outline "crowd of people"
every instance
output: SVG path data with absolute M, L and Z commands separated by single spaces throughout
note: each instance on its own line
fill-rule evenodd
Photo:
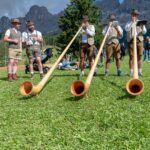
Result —
M 120 45 L 120 39 L 123 38 L 123 30 L 119 23 L 116 19 L 115 15 L 109 15 L 108 20 L 108 24 L 103 30 L 103 35 L 105 35 L 107 31 L 110 24 L 111 23 L 113 24 L 110 28 L 106 41 L 106 57 L 105 72 L 105 76 L 109 76 L 109 71 L 111 59 L 112 55 L 114 57 L 116 61 L 117 75 L 120 76 L 124 75 L 124 74 L 121 69 L 121 56 L 123 56 L 125 51 L 125 46 L 124 44 Z M 145 22 L 139 21 L 139 16 L 140 14 L 138 10 L 133 9 L 131 13 L 131 21 L 128 22 L 125 27 L 125 30 L 127 34 L 127 43 L 128 47 L 127 47 L 129 54 L 129 60 L 130 76 L 134 76 L 133 75 L 133 48 L 134 26 L 136 21 L 136 28 L 137 44 L 138 70 L 139 76 L 142 76 L 142 57 L 144 49 L 144 36 L 147 32 L 147 30 L 145 26 Z M 91 53 L 93 52 L 94 46 L 93 38 L 95 34 L 95 30 L 94 26 L 89 23 L 89 20 L 87 16 L 83 18 L 83 27 L 84 32 L 82 34 L 81 54 L 80 58 L 81 60 L 81 71 L 80 75 L 83 76 L 84 74 L 83 64 L 85 57 L 85 53 L 88 53 L 90 67 L 92 64 Z M 95 76 L 96 74 L 96 70 L 94 74 Z
M 117 71 L 117 76 L 123 76 L 124 72 L 122 70 L 121 61 L 125 54 L 125 50 L 128 49 L 129 55 L 129 60 L 130 76 L 133 76 L 134 69 L 133 68 L 133 40 L 134 34 L 133 29 L 136 22 L 137 49 L 138 69 L 139 76 L 142 76 L 142 56 L 144 52 L 144 62 L 146 61 L 146 57 L 148 54 L 148 60 L 150 63 L 150 37 L 146 37 L 146 45 L 144 49 L 144 35 L 148 32 L 145 26 L 145 22 L 140 22 L 139 17 L 140 14 L 138 10 L 133 9 L 131 13 L 131 20 L 126 24 L 125 29 L 127 36 L 127 48 L 124 43 L 120 43 L 120 39 L 123 38 L 123 28 L 119 25 L 119 21 L 117 21 L 116 16 L 112 14 L 108 16 L 108 23 L 101 33 L 105 35 L 107 31 L 110 24 L 112 23 L 105 43 L 105 53 L 106 57 L 105 72 L 104 74 L 106 77 L 109 76 L 109 72 L 111 61 L 112 56 L 115 58 Z M 33 59 L 36 59 L 41 79 L 43 78 L 43 69 L 41 61 L 41 45 L 43 41 L 42 34 L 41 32 L 36 30 L 35 26 L 33 21 L 27 21 L 26 25 L 28 30 L 22 33 L 19 31 L 21 24 L 20 19 L 13 19 L 11 23 L 12 27 L 6 31 L 4 41 L 9 43 L 9 51 L 8 56 L 9 60 L 8 65 L 8 81 L 18 80 L 17 74 L 18 62 L 21 58 L 22 52 L 22 46 L 25 46 L 27 55 L 29 62 L 30 74 L 32 79 L 34 78 Z M 89 63 L 88 66 L 91 70 L 93 64 L 94 58 L 97 55 L 95 54 L 97 50 L 94 39 L 95 34 L 95 26 L 89 22 L 90 18 L 87 16 L 83 16 L 82 22 L 81 39 L 80 44 L 81 42 L 80 58 L 78 62 L 71 62 L 67 59 L 63 58 L 58 67 L 59 69 L 64 70 L 74 70 L 80 68 L 80 76 L 84 76 L 84 70 L 86 66 L 85 63 L 86 57 Z M 97 74 L 97 70 L 95 70 L 94 75 L 95 77 Z M 104 59 L 102 53 L 100 60 Z

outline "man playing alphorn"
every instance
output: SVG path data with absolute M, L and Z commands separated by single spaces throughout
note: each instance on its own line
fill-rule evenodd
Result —
M 121 27 L 116 20 L 116 17 L 113 15 L 109 15 L 108 20 L 109 18 L 109 24 L 112 23 L 112 26 L 110 28 L 110 32 L 109 30 L 108 36 L 106 40 L 106 61 L 105 72 L 105 76 L 108 76 L 109 74 L 109 70 L 111 58 L 114 53 L 114 55 L 116 60 L 117 74 L 118 76 L 122 76 L 123 74 L 123 72 L 121 70 L 121 66 L 120 62 L 121 52 L 120 47 L 119 38 L 122 38 L 123 36 L 123 31 Z M 103 30 L 103 35 L 105 35 L 107 31 L 108 27 L 107 25 Z
M 134 24 L 135 26 L 134 22 L 138 23 L 138 18 L 140 14 L 138 11 L 138 10 L 133 9 L 131 15 L 131 21 L 126 24 L 125 29 L 127 33 L 127 40 L 128 44 L 129 58 L 130 56 L 129 60 L 130 74 L 130 76 L 133 76 L 133 56 L 134 58 L 133 53 L 133 45 L 134 29 Z M 136 29 L 137 29 L 137 34 L 136 32 L 137 38 L 137 51 L 138 67 L 138 72 L 139 76 L 142 76 L 142 58 L 144 47 L 144 39 L 143 35 L 146 34 L 147 30 L 144 24 L 140 24 Z
M 83 16 L 82 25 L 83 29 L 81 31 L 81 45 L 80 60 L 80 70 L 81 68 L 80 76 L 83 76 L 84 74 L 84 66 L 86 54 L 88 55 L 89 64 L 90 70 L 91 68 L 93 63 L 93 59 L 94 43 L 95 29 L 94 25 L 93 25 L 89 23 L 89 19 L 88 16 Z M 96 75 L 96 72 L 93 74 Z

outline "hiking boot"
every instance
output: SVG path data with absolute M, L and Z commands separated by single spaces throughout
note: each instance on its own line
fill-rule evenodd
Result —
M 8 74 L 8 81 L 12 82 L 13 81 L 12 74 Z
M 34 78 L 34 74 L 31 74 L 30 78 L 33 79 Z
M 141 78 L 143 76 L 142 72 L 139 72 L 138 74 Z
M 84 71 L 81 71 L 80 73 L 80 77 L 84 76 Z
M 43 79 L 44 76 L 42 72 L 40 75 L 40 79 Z
M 117 73 L 118 76 L 124 76 L 125 74 L 120 70 L 118 70 Z
M 97 72 L 95 71 L 93 75 L 93 76 L 97 76 Z
M 105 75 L 103 76 L 108 77 L 109 75 L 108 71 L 105 71 Z
M 12 74 L 12 79 L 14 80 L 18 80 L 18 78 L 17 74 Z

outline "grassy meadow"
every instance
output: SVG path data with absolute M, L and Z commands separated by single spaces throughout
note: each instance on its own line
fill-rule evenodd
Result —
M 88 96 L 81 99 L 77 99 L 72 96 L 70 92 L 70 84 L 79 78 L 79 71 L 55 71 L 43 91 L 37 97 L 23 97 L 19 92 L 19 87 L 21 83 L 27 80 L 30 80 L 29 75 L 24 74 L 24 71 L 19 71 L 20 80 L 11 83 L 6 80 L 6 71 L 0 71 L 0 146 L 0 150 L 77 150 L 150 150 L 150 63 L 147 62 L 143 64 L 143 76 L 141 79 L 145 85 L 145 89 L 143 94 L 134 98 L 127 94 L 125 88 L 126 82 L 131 78 L 127 75 L 123 77 L 117 77 L 116 72 L 115 63 L 111 63 L 110 76 L 104 79 L 104 68 L 98 68 L 98 76 L 93 78 L 93 79 Z M 128 65 L 128 57 L 122 63 L 122 68 L 124 72 L 129 72 Z M 36 73 L 35 78 L 32 82 L 36 85 L 40 80 L 39 75 Z M 79 79 L 85 81 L 86 78 L 89 71 L 86 69 L 86 76 Z

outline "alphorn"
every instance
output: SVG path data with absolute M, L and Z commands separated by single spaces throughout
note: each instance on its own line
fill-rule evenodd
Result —
M 24 96 L 32 95 L 34 96 L 38 95 L 43 88 L 53 72 L 55 70 L 59 63 L 62 59 L 72 44 L 80 32 L 82 28 L 82 26 L 81 26 L 75 35 L 70 42 L 66 47 L 62 53 L 56 61 L 52 67 L 44 77 L 39 83 L 38 85 L 34 86 L 31 82 L 27 81 L 22 84 L 21 83 L 20 89 L 20 93 Z
M 110 23 L 110 24 L 105 35 L 99 50 L 93 65 L 92 66 L 92 67 L 86 80 L 85 83 L 82 81 L 78 80 L 73 82 L 73 84 L 72 84 L 70 89 L 72 94 L 76 97 L 82 97 L 86 95 L 89 90 L 90 84 L 91 86 L 91 80 L 92 82 L 94 72 L 98 62 L 100 56 L 106 40 L 111 26 L 112 26 L 112 23 Z
M 141 80 L 137 79 L 139 78 L 138 73 L 138 69 L 137 54 L 137 41 L 136 32 L 137 34 L 136 27 L 136 22 L 134 22 L 134 33 L 133 48 L 133 52 L 134 50 L 133 57 L 134 57 L 133 60 L 134 67 L 133 70 L 134 71 L 133 74 L 133 79 L 129 80 L 126 85 L 126 89 L 128 93 L 132 96 L 137 96 L 141 94 L 142 94 L 142 93 L 144 90 L 144 84 Z

